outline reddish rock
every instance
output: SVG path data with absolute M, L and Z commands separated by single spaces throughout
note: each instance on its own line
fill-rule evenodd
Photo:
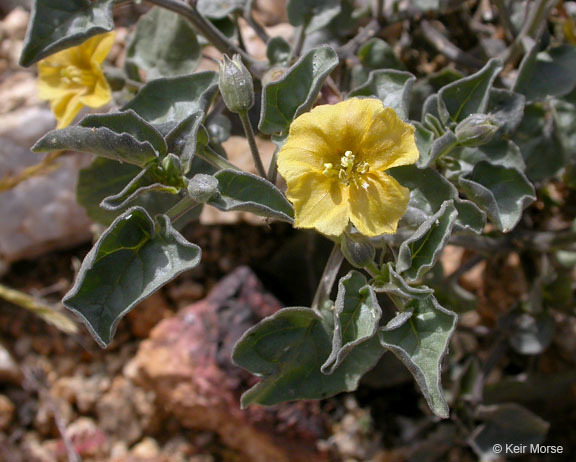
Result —
M 315 448 L 315 441 L 324 436 L 324 424 L 318 402 L 304 402 L 267 408 L 255 406 L 243 411 L 239 406 L 239 394 L 256 380 L 249 374 L 232 364 L 230 357 L 233 346 L 242 333 L 260 319 L 273 313 L 281 307 L 276 299 L 264 291 L 256 276 L 247 267 L 240 267 L 214 287 L 207 298 L 179 312 L 177 316 L 164 320 L 154 328 L 149 339 L 143 342 L 131 367 L 131 375 L 142 385 L 155 391 L 159 402 L 167 412 L 175 416 L 184 427 L 217 432 L 226 445 L 242 453 L 249 461 L 317 461 L 326 458 Z

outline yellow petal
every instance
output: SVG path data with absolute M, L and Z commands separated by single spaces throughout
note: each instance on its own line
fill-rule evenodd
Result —
M 51 108 L 58 122 L 57 127 L 58 129 L 63 128 L 71 124 L 83 106 L 80 101 L 80 97 L 77 93 L 71 92 L 62 97 L 51 101 Z
M 400 119 L 392 108 L 385 107 L 378 101 L 381 107 L 377 108 L 373 104 L 372 121 L 363 134 L 361 144 L 362 148 L 361 155 L 363 161 L 368 162 L 372 170 L 383 171 L 393 167 L 412 164 L 418 160 L 419 154 L 414 137 L 414 128 Z
M 103 106 L 109 103 L 111 99 L 111 89 L 101 69 L 93 69 L 95 80 L 94 88 L 90 91 L 84 94 L 80 99 L 81 103 L 89 107 L 95 108 Z
M 366 174 L 364 178 L 367 184 L 366 189 L 360 185 L 350 185 L 350 219 L 361 234 L 368 236 L 377 236 L 383 234 L 390 234 L 396 232 L 398 222 L 405 212 L 407 208 L 409 197 L 409 190 L 401 185 L 393 178 L 381 172 Z
M 115 38 L 115 32 L 113 31 L 108 33 L 97 35 L 91 38 L 84 43 L 86 55 L 90 56 L 90 61 L 93 63 L 102 64 L 113 46 Z
M 321 174 L 309 173 L 298 178 L 294 181 L 289 181 L 287 195 L 289 200 L 293 203 L 295 211 L 295 221 L 294 226 L 298 228 L 314 228 L 326 235 L 336 236 L 341 235 L 349 221 L 348 202 L 348 192 L 342 188 L 337 180 L 327 178 Z

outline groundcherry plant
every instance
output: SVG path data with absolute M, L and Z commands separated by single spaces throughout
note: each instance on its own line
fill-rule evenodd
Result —
M 559 27 L 553 35 L 545 27 L 556 2 L 537 0 L 518 17 L 517 34 L 500 51 L 486 50 L 483 59 L 465 53 L 436 75 L 413 76 L 400 58 L 406 36 L 393 47 L 382 38 L 385 27 L 442 16 L 445 2 L 411 1 L 406 9 L 384 6 L 398 2 L 335 0 L 287 0 L 287 16 L 295 31 L 292 40 L 272 36 L 254 19 L 252 0 L 218 1 L 148 0 L 131 32 L 121 70 L 103 62 L 113 38 L 115 8 L 125 6 L 126 0 L 36 0 L 21 58 L 24 67 L 38 63 L 41 96 L 50 100 L 59 125 L 36 143 L 33 151 L 75 150 L 95 154 L 94 162 L 79 175 L 78 199 L 93 220 L 106 227 L 83 262 L 73 286 L 62 302 L 80 317 L 100 346 L 108 346 L 122 317 L 148 295 L 201 261 L 201 249 L 178 232 L 197 218 L 203 207 L 249 212 L 266 218 L 271 226 L 278 220 L 320 233 L 334 245 L 310 306 L 286 307 L 252 327 L 237 341 L 232 360 L 261 379 L 242 396 L 242 405 L 273 405 L 287 400 L 319 399 L 355 389 L 363 375 L 376 365 L 385 352 L 391 352 L 409 369 L 432 414 L 448 419 L 451 404 L 458 405 L 454 392 L 448 401 L 442 387 L 442 372 L 459 314 L 475 309 L 475 296 L 459 285 L 459 276 L 490 255 L 515 251 L 532 262 L 533 294 L 519 302 L 514 315 L 528 317 L 537 327 L 556 305 L 548 287 L 567 275 L 574 260 L 574 230 L 569 226 L 545 230 L 534 216 L 534 202 L 551 202 L 550 185 L 575 188 L 576 73 L 563 70 L 576 63 L 576 51 Z M 230 135 L 231 122 L 246 135 L 257 174 L 240 170 L 228 160 L 222 144 Z M 438 257 L 447 244 L 465 247 L 472 257 L 448 278 Z M 246 51 L 238 18 L 266 45 L 267 60 L 257 60 Z M 196 71 L 205 45 L 221 52 L 219 71 Z M 257 136 L 270 139 L 278 146 L 270 164 L 264 165 L 255 140 Z M 109 102 L 111 75 L 114 79 L 112 102 L 105 113 L 92 113 L 70 125 L 82 106 L 97 107 Z M 481 391 L 486 374 L 465 375 Z M 523 339 L 541 335 L 517 326 L 515 331 Z M 456 2 L 455 10 L 475 8 L 477 2 Z M 513 2 L 499 1 L 495 8 L 513 8 Z M 341 273 L 344 261 L 351 271 Z

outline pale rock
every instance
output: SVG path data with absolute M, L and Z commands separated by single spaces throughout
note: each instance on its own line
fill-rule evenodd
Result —
M 23 7 L 16 7 L 8 14 L 6 16 L 0 24 L 0 31 L 4 36 L 14 40 L 24 40 L 30 14 Z
M 110 387 L 110 377 L 103 375 L 98 375 L 86 377 L 79 375 L 69 377 L 61 377 L 57 379 L 51 389 L 51 394 L 57 398 L 65 400 L 71 404 L 75 404 L 80 412 L 84 414 L 89 413 L 93 410 L 96 403 L 101 397 Z
M 66 434 L 77 454 L 82 457 L 102 457 L 108 454 L 109 445 L 107 435 L 101 430 L 93 419 L 86 417 L 79 417 L 66 428 Z M 58 447 L 60 455 L 65 455 L 65 447 L 61 441 Z
M 0 430 L 5 431 L 9 426 L 13 418 L 15 409 L 14 405 L 9 398 L 4 395 L 0 395 Z
M 8 191 L 3 192 L 0 202 L 0 214 L 3 218 L 0 222 L 0 259 L 8 263 L 24 258 L 32 258 L 51 250 L 73 246 L 90 239 L 90 222 L 83 209 L 76 203 L 75 190 L 79 170 L 90 162 L 90 156 L 83 154 L 74 154 L 61 157 L 57 160 L 58 167 L 50 173 L 30 178 Z M 31 153 L 30 146 L 54 126 L 53 116 L 47 108 L 37 106 L 25 100 L 30 90 L 30 79 L 15 79 L 17 89 L 23 87 L 22 96 L 18 97 L 19 92 L 12 89 L 8 92 L 4 84 L 0 88 L 0 100 L 4 106 L 8 99 L 8 107 L 16 106 L 20 109 L 0 115 L 0 178 L 6 175 L 12 175 L 41 161 L 42 155 Z M 0 114 L 8 109 L 2 106 Z
M 158 458 L 160 455 L 160 449 L 157 442 L 152 438 L 146 437 L 132 448 L 130 455 L 137 458 L 147 460 L 152 460 Z
M 154 393 L 135 387 L 133 383 L 124 377 L 118 376 L 113 381 L 109 391 L 100 398 L 96 405 L 96 412 L 100 426 L 112 439 L 125 441 L 128 445 L 134 443 L 142 437 L 144 430 L 149 430 L 158 425 L 158 416 L 154 402 L 155 398 Z
M 21 383 L 22 378 L 22 374 L 20 368 L 8 350 L 0 343 L 0 383 L 4 383 L 8 382 L 12 383 L 17 384 Z

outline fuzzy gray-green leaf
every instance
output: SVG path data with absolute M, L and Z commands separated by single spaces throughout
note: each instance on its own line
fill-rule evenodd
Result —
M 20 65 L 27 67 L 42 59 L 67 48 L 79 45 L 91 37 L 114 29 L 114 24 L 112 12 L 113 0 L 35 0 L 20 59 Z
M 359 345 L 373 337 L 376 333 L 382 312 L 377 300 L 374 290 L 368 283 L 365 277 L 357 271 L 351 271 L 339 281 L 338 292 L 334 308 L 334 331 L 332 341 L 332 352 L 321 368 L 323 373 L 332 374 L 340 365 L 349 353 Z
M 402 243 L 399 250 L 396 267 L 396 271 L 406 277 L 408 281 L 413 281 L 420 280 L 427 271 L 434 266 L 451 233 L 453 227 L 457 216 L 457 211 L 452 200 L 443 203 L 439 211 L 423 222 L 413 235 Z
M 523 173 L 516 169 L 497 165 L 493 165 L 486 161 L 482 161 L 474 167 L 471 173 L 460 178 L 460 186 L 470 200 L 474 202 L 481 208 L 500 230 L 507 232 L 514 228 L 520 219 L 524 208 L 536 200 L 534 188 Z
M 393 108 L 397 114 L 401 119 L 406 120 L 408 112 L 411 90 L 416 79 L 411 73 L 395 70 L 374 70 L 370 74 L 367 82 L 350 93 L 349 97 L 360 96 L 375 96 L 381 100 L 384 106 Z
M 104 348 L 110 343 L 121 318 L 139 302 L 182 272 L 194 267 L 199 263 L 201 251 L 199 247 L 186 241 L 171 225 L 169 219 L 162 215 L 158 216 L 158 221 L 154 222 L 142 207 L 134 207 L 119 216 L 103 234 L 84 260 L 74 285 L 63 300 L 65 306 L 80 316 L 98 343 Z
M 245 172 L 226 169 L 218 171 L 214 176 L 218 181 L 218 192 L 207 203 L 221 210 L 228 211 L 245 211 L 269 218 L 274 218 L 292 223 L 293 217 L 293 210 L 292 206 L 278 188 L 268 181 L 255 175 Z
M 364 342 L 351 351 L 334 373 L 330 375 L 323 374 L 320 369 L 330 354 L 332 345 L 332 331 L 317 312 L 308 308 L 284 308 L 248 330 L 236 344 L 233 354 L 234 363 L 260 377 L 261 381 L 243 394 L 241 401 L 243 407 L 253 404 L 272 405 L 282 402 L 303 399 L 322 399 L 344 391 L 355 390 L 362 375 L 375 366 L 383 351 L 376 336 L 373 341 Z
M 422 299 L 413 299 L 406 304 L 404 311 L 400 313 L 383 328 L 380 333 L 381 345 L 390 350 L 403 362 L 413 375 L 433 413 L 440 417 L 445 418 L 449 417 L 449 409 L 444 397 L 441 384 L 441 372 L 442 360 L 447 351 L 450 338 L 455 328 L 457 318 L 456 314 L 441 307 L 433 296 Z
M 172 77 L 192 73 L 198 65 L 201 52 L 195 33 L 189 22 L 179 15 L 168 10 L 160 8 L 154 8 L 139 20 L 136 29 L 128 47 L 126 57 L 126 66 L 130 73 L 137 75 L 134 68 L 138 68 L 144 71 L 148 81 L 162 77 Z
M 275 134 L 287 131 L 293 119 L 311 108 L 325 79 L 338 64 L 338 58 L 335 51 L 330 46 L 323 46 L 310 51 L 291 67 L 289 71 L 279 80 L 266 84 L 262 91 L 262 104 L 259 125 L 260 131 L 266 134 Z

